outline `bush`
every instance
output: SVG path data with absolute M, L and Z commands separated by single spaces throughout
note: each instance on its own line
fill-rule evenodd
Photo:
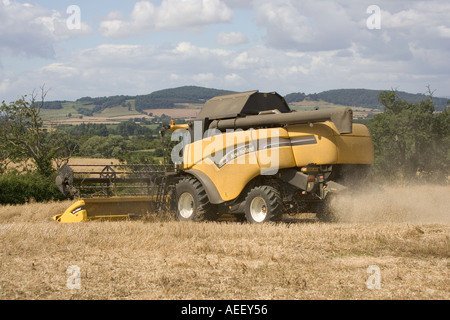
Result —
M 133 147 L 131 144 L 130 140 L 118 135 L 110 135 L 107 137 L 93 136 L 80 145 L 78 156 L 86 157 L 101 158 L 118 158 L 125 154 L 129 151 L 133 151 Z
M 380 94 L 379 99 L 385 108 L 385 112 L 375 116 L 368 124 L 374 142 L 375 154 L 374 173 L 379 176 L 396 177 L 407 180 L 419 178 L 423 181 L 436 182 L 440 181 L 445 182 L 450 172 L 450 152 L 450 132 L 448 124 L 450 119 L 450 112 L 448 108 L 441 112 L 436 112 L 432 97 L 419 103 L 410 103 L 400 98 L 395 91 Z
M 19 174 L 7 173 L 9 174 L 0 175 L 0 204 L 4 205 L 7 204 L 15 205 L 28 203 L 29 201 L 44 202 L 54 200 L 64 200 L 65 198 L 59 191 L 55 182 L 55 174 L 50 177 L 45 177 L 36 173 Z

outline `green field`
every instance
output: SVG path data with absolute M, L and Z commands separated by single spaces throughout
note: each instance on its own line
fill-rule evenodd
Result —
M 46 121 L 58 122 L 59 121 L 70 122 L 71 119 L 76 120 L 84 119 L 85 120 L 89 119 L 93 120 L 118 121 L 118 122 L 126 120 L 126 117 L 132 118 L 145 116 L 143 114 L 136 111 L 134 105 L 134 100 L 128 100 L 127 103 L 130 102 L 131 108 L 120 106 L 116 106 L 111 108 L 107 108 L 100 112 L 94 113 L 92 117 L 84 115 L 79 112 L 80 107 L 90 110 L 94 109 L 95 105 L 86 105 L 81 102 L 66 102 L 62 103 L 62 109 L 41 109 L 41 115 L 43 120 Z M 114 119 L 119 117 L 121 119 Z M 125 116 L 125 119 L 121 118 Z

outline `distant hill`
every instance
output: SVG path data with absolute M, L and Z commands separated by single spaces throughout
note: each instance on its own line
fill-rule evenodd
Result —
M 292 93 L 285 96 L 285 100 L 289 103 L 304 101 L 306 99 L 314 101 L 324 101 L 340 105 L 355 107 L 362 107 L 382 110 L 382 106 L 378 99 L 379 94 L 385 90 L 352 89 L 339 89 L 335 90 L 330 90 L 319 93 L 312 94 L 298 93 Z M 428 96 L 421 94 L 414 94 L 398 91 L 398 96 L 402 99 L 410 103 L 418 103 L 421 101 L 428 99 Z M 447 105 L 448 99 L 444 98 L 437 98 L 433 98 L 436 109 L 442 111 Z
M 86 107 L 82 107 L 78 109 L 79 112 L 87 116 L 91 116 L 95 113 L 99 113 L 108 108 L 112 108 L 117 106 L 121 106 L 126 107 L 127 101 L 134 98 L 134 97 L 119 95 L 121 96 L 101 97 L 94 98 L 88 97 L 84 97 L 75 101 Z M 88 106 L 94 106 L 93 108 L 89 108 Z
M 175 108 L 179 104 L 185 103 L 202 104 L 215 96 L 233 93 L 232 91 L 212 89 L 194 86 L 186 86 L 182 87 L 157 91 L 147 95 L 136 96 L 135 101 L 135 109 L 141 112 L 146 109 L 154 109 Z
M 72 104 L 74 109 L 69 111 L 78 113 L 87 116 L 91 116 L 99 113 L 109 108 L 122 107 L 142 113 L 146 110 L 153 109 L 169 109 L 176 108 L 183 104 L 202 104 L 215 96 L 233 93 L 233 91 L 207 88 L 195 86 L 184 86 L 181 87 L 156 91 L 146 95 L 130 96 L 120 95 L 108 97 L 95 97 L 97 98 L 85 97 L 81 98 L 72 103 L 67 101 L 52 101 L 46 102 L 43 108 L 52 111 L 63 110 L 64 105 Z M 338 89 L 336 90 L 330 90 L 312 94 L 307 94 L 299 92 L 289 94 L 285 96 L 287 103 L 300 102 L 305 100 L 316 101 L 323 101 L 338 105 L 354 107 L 362 107 L 382 110 L 382 106 L 378 100 L 378 96 L 384 90 L 352 89 Z M 403 99 L 411 103 L 416 103 L 429 98 L 425 94 L 413 94 L 405 92 L 398 92 L 398 95 Z M 434 102 L 437 110 L 443 110 L 447 105 L 448 99 L 435 97 Z

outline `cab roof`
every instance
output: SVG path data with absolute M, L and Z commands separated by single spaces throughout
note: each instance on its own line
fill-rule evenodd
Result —
M 258 115 L 260 112 L 274 110 L 276 109 L 282 113 L 286 113 L 291 112 L 291 110 L 283 97 L 276 92 L 268 93 L 261 93 L 257 90 L 239 93 L 229 94 L 215 97 L 207 101 L 198 116 L 198 119 L 205 119 L 214 120 L 235 118 L 250 115 Z

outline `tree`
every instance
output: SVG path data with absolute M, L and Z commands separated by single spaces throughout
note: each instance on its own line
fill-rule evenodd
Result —
M 3 101 L 0 108 L 1 123 L 0 130 L 0 147 L 3 153 L 2 157 L 6 158 L 13 162 L 19 162 L 31 159 L 35 163 L 38 173 L 49 177 L 54 170 L 53 164 L 56 159 L 57 166 L 67 162 L 76 147 L 76 143 L 65 133 L 57 130 L 49 132 L 44 126 L 40 116 L 40 112 L 45 103 L 45 98 L 48 92 L 41 86 L 39 100 L 36 92 L 33 92 L 29 101 L 25 95 L 19 100 L 7 104 Z
M 449 152 L 450 144 L 449 113 L 447 109 L 439 113 L 434 113 L 433 92 L 429 91 L 429 99 L 416 103 L 409 103 L 399 98 L 396 91 L 382 92 L 379 96 L 379 100 L 384 107 L 385 112 L 376 116 L 369 124 L 375 147 L 375 172 L 382 175 L 397 176 L 408 179 L 420 175 L 431 175 L 445 177 L 448 173 L 450 156 Z
M 108 137 L 94 136 L 91 137 L 83 143 L 81 144 L 80 148 L 79 155 L 83 156 L 87 156 L 97 158 L 120 158 L 124 156 L 127 152 L 131 151 L 132 147 L 130 141 L 121 136 L 115 135 L 109 135 Z

